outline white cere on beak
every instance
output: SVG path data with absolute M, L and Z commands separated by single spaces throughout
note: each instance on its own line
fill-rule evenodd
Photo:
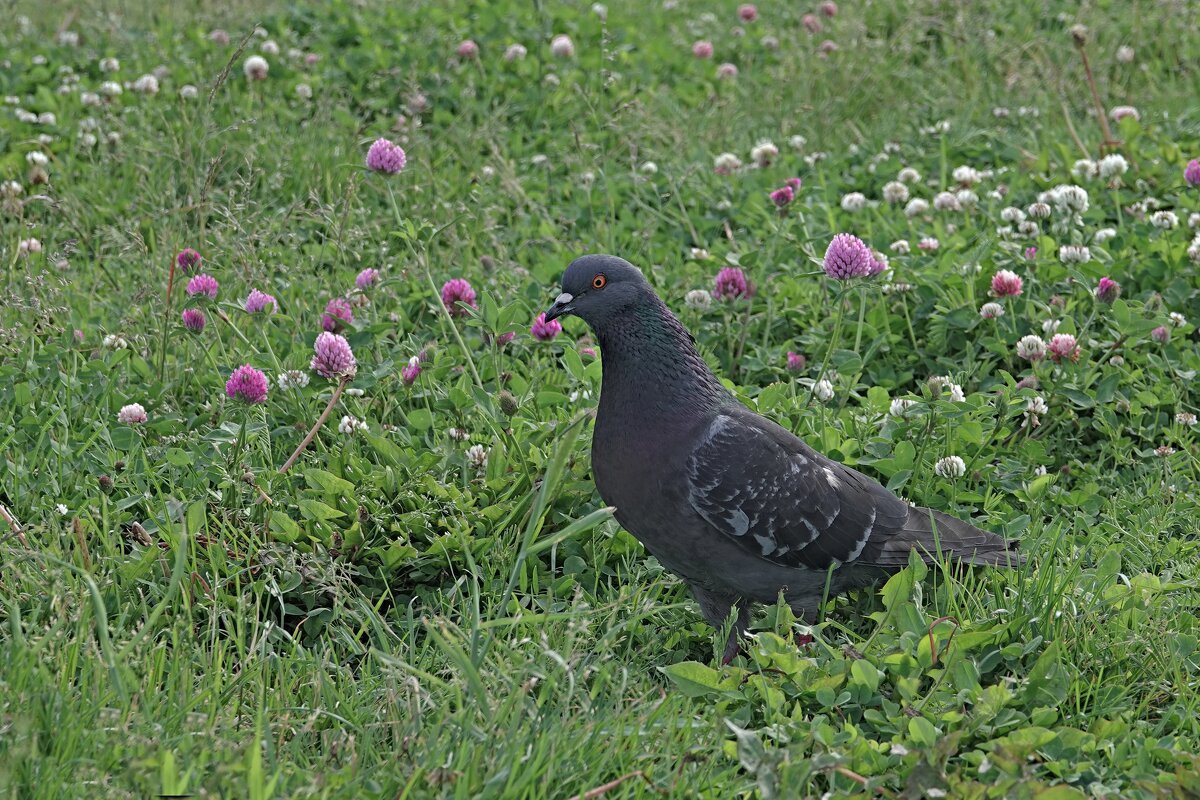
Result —
M 556 298 L 555 303 L 557 305 L 565 305 L 570 303 L 575 298 L 569 293 L 563 292 Z

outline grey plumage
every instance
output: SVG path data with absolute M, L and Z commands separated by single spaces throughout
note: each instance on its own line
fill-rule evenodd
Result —
M 689 584 L 708 622 L 719 627 L 736 606 L 739 618 L 725 650 L 726 662 L 735 655 L 753 602 L 774 602 L 781 590 L 797 614 L 813 620 L 828 578 L 832 594 L 870 584 L 906 565 L 912 549 L 931 562 L 939 555 L 971 565 L 1012 565 L 1022 561 L 1012 545 L 998 536 L 940 512 L 910 506 L 875 481 L 812 450 L 790 432 L 745 408 L 720 384 L 697 351 L 690 335 L 632 264 L 613 256 L 591 255 L 574 260 L 564 274 L 561 294 L 546 314 L 547 319 L 573 313 L 588 323 L 597 336 L 603 361 L 603 380 L 593 439 L 592 464 L 597 489 L 606 503 L 615 507 L 617 520 L 669 569 Z

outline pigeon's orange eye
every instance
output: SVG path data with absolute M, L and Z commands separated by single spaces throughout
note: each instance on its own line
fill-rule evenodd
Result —
M 592 287 L 595 289 L 601 289 L 605 287 L 607 282 L 606 276 L 602 274 L 596 274 L 592 281 Z

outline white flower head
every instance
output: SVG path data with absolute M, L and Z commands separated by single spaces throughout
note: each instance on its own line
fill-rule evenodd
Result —
M 909 398 L 896 398 L 891 401 L 889 408 L 889 415 L 893 417 L 902 418 L 907 417 L 911 409 L 916 405 L 917 401 Z
M 943 211 L 957 211 L 961 210 L 961 204 L 956 194 L 949 192 L 940 192 L 934 197 L 933 206 L 936 210 Z
M 1177 227 L 1179 223 L 1179 219 L 1175 212 L 1168 210 L 1161 210 L 1153 213 L 1150 218 L 1151 224 L 1160 229 L 1167 230 Z
M 243 71 L 247 79 L 255 81 L 266 80 L 269 70 L 269 65 L 265 58 L 257 55 L 252 55 L 246 59 L 243 65 Z
M 751 151 L 751 159 L 761 167 L 769 166 L 778 155 L 779 151 L 776 145 L 769 141 L 763 140 L 756 144 Z
M 883 199 L 890 204 L 905 203 L 909 197 L 909 189 L 902 181 L 891 181 L 884 185 L 882 192 Z
M 1091 254 L 1088 246 L 1078 245 L 1062 245 L 1059 250 L 1059 258 L 1062 263 L 1088 263 L 1091 259 Z
M 118 422 L 125 425 L 133 425 L 147 422 L 148 416 L 143 406 L 137 403 L 133 403 L 124 406 L 120 409 L 117 415 Z
M 478 471 L 482 471 L 486 468 L 488 460 L 488 449 L 478 443 L 465 450 L 468 463 Z
M 1128 163 L 1122 155 L 1114 153 L 1106 156 L 1099 161 L 1097 166 L 1100 177 L 1107 180 L 1118 177 L 1126 173 L 1128 169 Z
M 929 208 L 929 202 L 921 198 L 912 198 L 906 205 L 904 209 L 905 216 L 913 217 L 922 215 L 928 212 Z
M 951 479 L 962 477 L 966 471 L 966 465 L 962 458 L 958 456 L 952 455 L 943 457 L 935 463 L 934 470 L 937 475 L 944 478 Z
M 898 181 L 908 184 L 918 183 L 921 179 L 920 173 L 915 169 L 911 167 L 904 167 L 898 172 L 897 177 Z
M 702 289 L 696 289 L 688 292 L 685 298 L 685 303 L 689 308 L 702 311 L 707 309 L 712 306 L 713 299 L 710 292 Z
M 956 182 L 965 186 L 970 186 L 979 183 L 982 179 L 982 173 L 978 170 L 968 165 L 961 165 L 953 170 L 952 177 Z
M 741 169 L 742 165 L 740 158 L 732 153 L 727 152 L 718 155 L 714 159 L 714 169 L 717 174 L 724 175 L 729 175 Z
M 827 379 L 822 379 L 814 384 L 812 388 L 813 396 L 820 402 L 824 403 L 830 401 L 834 396 L 834 391 L 832 383 Z
M 861 192 L 851 192 L 842 196 L 840 204 L 842 209 L 849 212 L 856 212 L 861 210 L 866 207 L 867 202 L 866 198 Z
M 1019 357 L 1029 361 L 1037 361 L 1045 357 L 1046 353 L 1046 343 L 1042 338 L 1036 335 L 1030 334 L 1021 338 L 1017 343 L 1016 348 L 1016 352 Z
M 365 432 L 369 430 L 368 424 L 364 421 L 349 415 L 344 415 L 339 424 L 339 432 L 345 435 L 350 435 L 361 431 Z

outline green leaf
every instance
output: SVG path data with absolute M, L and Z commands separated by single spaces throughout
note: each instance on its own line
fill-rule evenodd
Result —
M 407 419 L 410 426 L 416 430 L 422 432 L 426 431 L 432 428 L 434 424 L 434 419 L 433 415 L 428 409 L 420 408 L 416 408 L 407 412 Z
M 350 499 L 354 498 L 355 486 L 351 482 L 323 470 L 313 468 L 305 470 L 303 474 L 309 486 L 331 495 L 342 496 Z
M 934 725 L 923 717 L 915 717 L 909 720 L 908 728 L 910 740 L 914 743 L 924 747 L 933 747 L 937 742 L 938 738 L 938 734 Z
M 1055 707 L 1066 699 L 1070 683 L 1069 675 L 1061 662 L 1057 643 L 1052 643 L 1039 657 L 1029 675 L 1023 694 L 1024 703 L 1031 707 Z
M 685 661 L 669 665 L 665 667 L 660 667 L 660 671 L 664 674 L 676 685 L 679 690 L 689 697 L 702 697 L 716 692 L 722 688 L 722 683 L 720 673 L 704 664 L 694 661 Z
M 851 673 L 851 683 L 864 687 L 870 692 L 874 693 L 878 688 L 880 684 L 881 674 L 877 668 L 871 663 L 865 659 L 861 659 L 852 662 L 850 671 Z
M 301 498 L 296 502 L 303 516 L 307 518 L 322 522 L 344 517 L 344 513 L 319 501 L 306 498 Z

